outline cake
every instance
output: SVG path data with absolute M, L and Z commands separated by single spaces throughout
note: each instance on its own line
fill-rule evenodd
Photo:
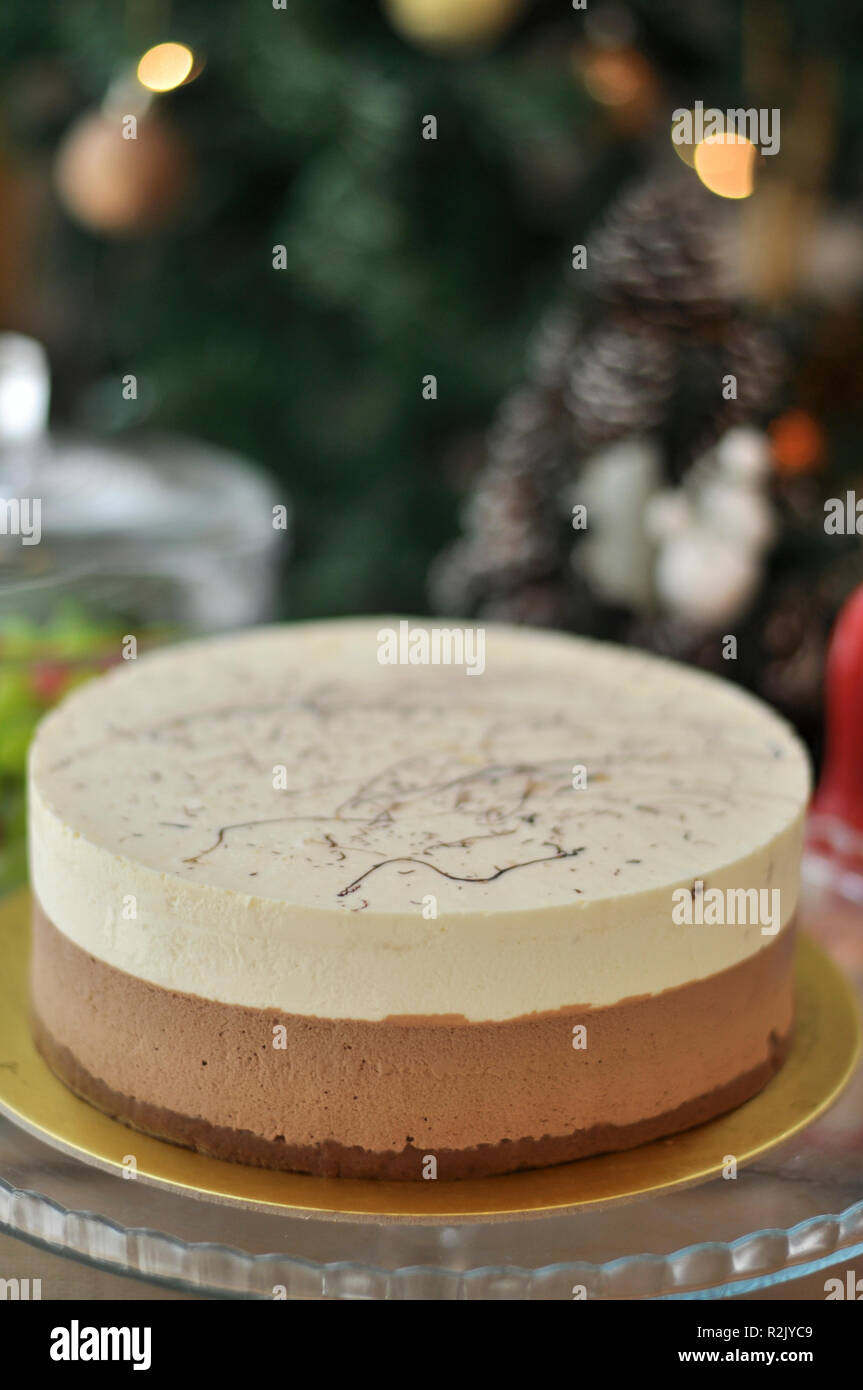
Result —
M 50 1068 L 82 1098 L 137 1129 L 227 1160 L 329 1176 L 446 1180 L 551 1165 L 672 1135 L 742 1104 L 780 1068 L 791 1038 L 793 932 L 809 771 L 806 753 L 788 726 L 758 700 L 723 680 L 627 648 L 501 625 L 470 633 L 483 657 L 469 664 L 455 637 L 385 618 L 273 627 L 178 645 L 128 662 L 75 691 L 43 721 L 32 744 L 29 773 L 30 856 L 34 909 L 31 983 L 34 1037 Z

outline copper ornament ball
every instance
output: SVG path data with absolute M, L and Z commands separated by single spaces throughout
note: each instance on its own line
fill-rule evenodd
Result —
M 151 114 L 138 119 L 136 138 L 124 138 L 124 117 L 97 111 L 86 113 L 73 124 L 60 146 L 55 167 L 55 183 L 64 208 L 74 219 L 91 230 L 110 236 L 156 229 L 168 221 L 176 209 L 186 185 L 189 165 L 188 152 L 170 125 Z

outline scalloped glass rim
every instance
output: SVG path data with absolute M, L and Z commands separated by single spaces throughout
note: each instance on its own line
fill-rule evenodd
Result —
M 415 1264 L 392 1270 L 347 1260 L 321 1262 L 275 1253 L 254 1255 L 216 1242 L 189 1243 L 149 1227 L 126 1228 L 91 1211 L 71 1209 L 30 1189 L 17 1189 L 0 1178 L 0 1224 L 23 1237 L 55 1251 L 74 1253 L 93 1265 L 181 1290 L 244 1298 L 273 1299 L 273 1288 L 284 1287 L 287 1298 L 385 1299 L 571 1299 L 573 1285 L 584 1285 L 588 1298 L 711 1299 L 746 1293 L 810 1274 L 863 1253 L 863 1199 L 841 1213 L 811 1216 L 787 1229 L 765 1228 L 727 1242 L 701 1241 L 665 1255 L 644 1254 L 619 1257 L 602 1265 L 582 1261 L 558 1262 L 533 1269 L 515 1265 L 483 1265 L 465 1271 Z

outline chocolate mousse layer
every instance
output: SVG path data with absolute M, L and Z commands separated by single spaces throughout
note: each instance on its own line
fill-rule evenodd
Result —
M 707 1120 L 747 1100 L 765 1085 L 785 1059 L 792 1022 L 792 927 L 740 964 L 690 984 L 596 1009 L 581 1005 L 501 1022 L 474 1023 L 455 1017 L 389 1019 L 381 1022 L 318 1018 L 231 1005 L 162 988 L 112 967 L 82 950 L 57 930 L 37 905 L 34 915 L 32 1001 L 37 1044 L 52 1069 L 80 1095 L 130 1126 L 217 1157 L 268 1167 L 332 1176 L 419 1179 L 430 1155 L 442 1180 L 543 1166 L 646 1142 Z

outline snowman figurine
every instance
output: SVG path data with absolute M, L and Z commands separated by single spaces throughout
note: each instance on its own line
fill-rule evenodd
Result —
M 775 521 L 767 490 L 772 463 L 766 435 L 752 428 L 735 428 L 726 433 L 712 452 L 694 466 L 688 486 L 655 494 L 646 511 L 646 529 L 657 545 L 654 579 L 657 594 L 664 606 L 678 616 L 706 628 L 718 627 L 739 616 L 754 598 L 762 576 L 765 556 L 775 536 Z

